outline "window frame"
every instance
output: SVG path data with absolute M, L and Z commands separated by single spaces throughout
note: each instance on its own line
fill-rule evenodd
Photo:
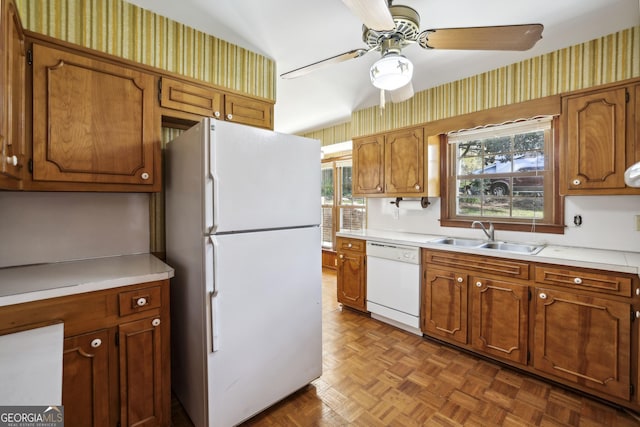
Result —
M 367 217 L 367 202 L 364 196 L 353 197 L 353 188 L 352 191 L 352 198 L 364 199 L 364 205 L 345 205 L 341 203 L 342 197 L 342 174 L 338 173 L 342 163 L 350 161 L 353 175 L 353 162 L 352 155 L 343 155 L 345 156 L 330 157 L 321 160 L 321 169 L 324 164 L 331 163 L 333 171 L 334 193 L 334 197 L 333 204 L 321 204 L 321 209 L 332 208 L 332 247 L 327 247 L 323 245 L 324 241 L 320 241 L 322 250 L 336 251 L 336 234 L 339 229 L 342 210 L 363 209 L 363 229 L 366 229 Z
M 556 115 L 552 120 L 550 134 L 551 140 L 548 146 L 549 153 L 545 152 L 550 170 L 548 174 L 551 182 L 545 185 L 545 209 L 549 210 L 547 220 L 536 219 L 512 219 L 514 218 L 460 216 L 456 214 L 457 179 L 456 168 L 456 144 L 449 144 L 444 133 L 441 139 L 441 150 L 444 154 L 441 158 L 441 168 L 443 172 L 441 182 L 441 216 L 440 225 L 448 227 L 470 227 L 473 221 L 491 221 L 497 230 L 503 230 L 529 232 L 538 232 L 556 234 L 564 234 L 564 201 L 559 191 L 559 128 L 560 120 Z M 547 189 L 551 190 L 552 194 L 547 197 Z

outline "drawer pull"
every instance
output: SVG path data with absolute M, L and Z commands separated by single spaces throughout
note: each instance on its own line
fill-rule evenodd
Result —
M 457 280 L 458 283 L 462 283 L 463 282 L 463 278 L 462 277 L 458 277 Z
M 350 248 L 353 246 L 352 243 L 348 243 L 347 247 Z
M 136 300 L 136 304 L 139 308 L 140 307 L 147 305 L 148 303 L 147 299 L 143 297 L 141 297 Z
M 7 164 L 11 165 L 12 166 L 17 166 L 18 164 L 18 159 L 16 155 L 12 155 L 14 156 L 8 156 L 6 159 Z
M 341 253 L 339 256 L 340 259 L 343 259 L 344 257 L 343 253 L 342 255 Z
M 91 345 L 92 348 L 96 348 L 100 347 L 102 343 L 101 339 L 97 338 L 93 340 L 92 340 L 90 345 Z
M 544 293 L 540 293 L 539 295 L 540 299 L 547 299 L 547 295 Z
M 582 284 L 583 282 L 583 280 L 581 278 L 577 277 L 575 278 L 574 279 L 574 283 L 578 285 Z
M 156 327 L 160 325 L 161 321 L 159 318 L 155 318 L 157 319 L 153 319 L 151 323 L 152 325 L 152 326 Z
M 482 287 L 482 282 L 478 281 L 477 283 L 476 281 L 476 286 L 478 287 Z

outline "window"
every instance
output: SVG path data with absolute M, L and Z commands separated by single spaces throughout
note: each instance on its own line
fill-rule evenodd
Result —
M 546 117 L 457 132 L 448 135 L 449 177 L 447 181 L 448 215 L 441 225 L 466 226 L 473 220 L 489 220 L 497 224 L 508 224 L 502 229 L 526 230 L 537 226 L 558 225 L 558 197 L 555 183 L 553 118 Z M 555 231 L 537 229 L 538 231 L 561 232 Z
M 326 249 L 335 250 L 335 232 L 339 230 L 361 230 L 365 228 L 366 214 L 366 207 L 364 198 L 352 197 L 352 168 L 350 159 L 323 161 L 321 166 L 322 170 L 321 194 L 322 212 L 321 232 L 322 236 L 322 247 Z

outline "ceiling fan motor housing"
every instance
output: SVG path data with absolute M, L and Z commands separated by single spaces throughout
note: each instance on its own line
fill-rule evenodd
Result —
M 394 38 L 396 46 L 400 49 L 408 44 L 416 41 L 420 32 L 420 17 L 416 10 L 410 7 L 401 5 L 393 5 L 389 7 L 395 26 L 394 30 L 388 31 L 379 31 L 363 26 L 363 41 L 372 49 L 383 49 L 383 41 Z

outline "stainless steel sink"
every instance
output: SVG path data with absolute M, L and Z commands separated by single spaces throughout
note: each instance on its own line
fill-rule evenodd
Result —
M 500 242 L 486 242 L 477 248 L 488 249 L 510 252 L 529 254 L 536 254 L 545 247 L 542 245 L 534 245 L 514 243 Z
M 454 246 L 475 247 L 480 247 L 484 242 L 483 240 L 475 239 L 469 239 L 448 237 L 443 239 L 432 240 L 431 243 L 450 245 Z
M 450 246 L 455 246 L 482 249 L 487 249 L 496 251 L 518 253 L 523 254 L 534 255 L 541 251 L 544 247 L 544 245 L 538 245 L 518 243 L 513 243 L 497 241 L 492 241 L 488 242 L 484 240 L 476 239 L 470 239 L 450 237 L 431 240 L 430 243 L 440 244 Z

